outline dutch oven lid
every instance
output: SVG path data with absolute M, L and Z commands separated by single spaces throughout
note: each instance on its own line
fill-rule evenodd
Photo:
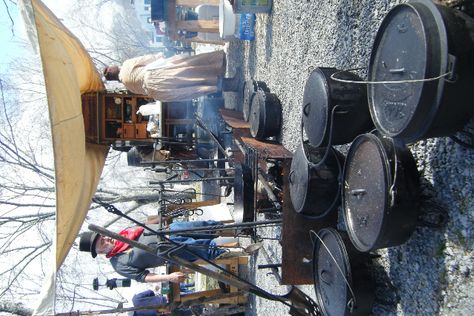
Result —
M 429 0 L 417 0 L 395 6 L 385 17 L 378 31 L 372 50 L 368 75 L 369 81 L 396 81 L 433 78 L 445 74 L 447 67 L 447 36 L 441 16 L 435 5 Z M 419 121 L 430 121 L 436 113 L 440 100 L 444 79 L 432 81 L 401 83 L 368 84 L 369 106 L 373 121 L 382 134 L 392 137 L 398 136 L 413 140 L 426 131 L 430 124 L 425 124 L 413 131 L 413 124 L 420 125 Z M 402 133 L 408 128 L 418 135 L 407 136 Z
M 309 171 L 308 161 L 305 154 L 303 147 L 305 145 L 300 145 L 297 149 L 292 159 L 289 177 L 290 195 L 292 203 L 294 208 L 298 213 L 303 209 L 308 191 Z
M 252 99 L 250 109 L 250 119 L 249 117 L 250 129 L 251 135 L 254 137 L 258 134 L 259 128 L 265 126 L 265 104 L 266 100 L 264 91 L 259 89 L 255 93 L 254 97 Z
M 382 228 L 385 213 L 388 207 L 388 194 L 391 181 L 391 174 L 389 168 L 389 162 L 384 148 L 379 138 L 372 134 L 365 134 L 357 137 L 352 144 L 347 155 L 343 175 L 344 179 L 343 198 L 343 202 L 345 223 L 351 240 L 358 250 L 363 251 L 368 251 L 376 242 Z
M 330 94 L 327 80 L 329 80 L 325 73 L 329 71 L 328 77 L 329 75 L 335 72 L 335 69 L 329 68 L 317 68 L 312 71 L 306 83 L 304 90 L 302 118 L 306 134 L 310 143 L 314 146 L 320 146 L 324 139 L 325 134 L 328 127 L 328 113 Z
M 248 121 L 250 112 L 251 101 L 255 92 L 257 88 L 257 86 L 254 80 L 251 79 L 244 82 L 243 93 L 243 116 L 245 121 Z
M 326 228 L 319 231 L 315 243 L 313 257 L 313 276 L 317 302 L 318 302 L 324 315 L 348 315 L 348 303 L 352 298 L 352 294 L 348 287 L 352 283 L 351 270 L 348 254 L 343 241 L 340 235 L 335 229 L 330 228 Z

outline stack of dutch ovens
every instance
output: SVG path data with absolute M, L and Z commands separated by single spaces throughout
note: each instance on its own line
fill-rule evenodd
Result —
M 276 137 L 280 132 L 282 117 L 282 109 L 280 101 L 274 93 L 271 93 L 265 82 L 250 79 L 250 80 L 245 81 L 242 92 L 243 98 L 243 114 L 244 120 L 249 122 L 251 135 L 258 140 L 264 140 L 271 137 Z
M 291 199 L 295 210 L 302 215 L 317 218 L 334 211 L 341 204 L 347 233 L 331 228 L 321 230 L 315 238 L 313 266 L 316 297 L 324 315 L 368 315 L 372 308 L 374 285 L 369 273 L 370 251 L 402 244 L 409 238 L 415 228 L 418 215 L 417 196 L 419 178 L 414 158 L 405 144 L 432 137 L 449 136 L 462 129 L 474 113 L 474 20 L 459 11 L 434 5 L 430 0 L 417 0 L 395 6 L 384 19 L 376 36 L 369 64 L 367 89 L 354 74 L 332 68 L 317 68 L 311 74 L 305 86 L 302 114 L 302 127 L 309 141 L 303 141 L 295 153 L 289 177 Z M 345 159 L 333 146 L 352 142 Z M 373 119 L 376 129 L 369 133 Z

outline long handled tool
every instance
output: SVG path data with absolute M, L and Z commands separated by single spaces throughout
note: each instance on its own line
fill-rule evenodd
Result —
M 216 279 L 239 289 L 269 300 L 278 301 L 290 307 L 289 315 L 298 316 L 303 316 L 308 315 L 313 316 L 317 316 L 321 315 L 318 305 L 312 299 L 294 286 L 286 295 L 274 295 L 243 279 L 223 269 L 224 273 L 219 273 L 195 264 L 191 262 L 178 257 L 173 254 L 174 250 L 166 251 L 164 254 L 159 252 L 158 248 L 148 246 L 127 238 L 96 225 L 90 224 L 89 229 L 100 234 L 126 243 L 132 246 L 143 250 L 157 256 L 163 256 L 171 262 Z M 181 245 L 170 240 L 167 240 L 179 248 L 186 246 Z M 184 248 L 187 252 L 195 254 L 191 250 Z

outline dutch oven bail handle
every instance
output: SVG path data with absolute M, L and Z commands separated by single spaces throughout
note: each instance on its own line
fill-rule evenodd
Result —
M 340 105 L 335 105 L 331 111 L 330 122 L 330 126 L 328 138 L 328 143 L 324 154 L 322 158 L 319 162 L 315 164 L 308 160 L 308 164 L 312 167 L 319 167 L 326 159 L 332 149 L 332 140 L 334 120 L 335 113 L 337 109 L 343 107 Z M 341 187 L 343 179 L 342 178 L 342 166 L 337 154 L 333 152 L 334 153 L 338 168 L 338 179 L 339 187 Z M 303 151 L 305 151 L 303 138 L 304 124 L 303 119 L 301 119 L 300 128 L 300 141 Z M 337 201 L 337 198 L 330 207 L 332 208 Z M 290 173 L 290 182 L 291 180 L 291 171 Z M 303 113 L 305 108 L 303 107 Z
M 397 192 L 396 191 L 395 187 L 397 179 L 398 167 L 398 158 L 394 141 L 394 139 L 389 137 L 385 137 L 388 138 L 393 152 L 393 165 L 394 175 L 392 181 L 392 183 L 389 189 L 390 201 L 390 207 L 393 207 L 395 204 L 395 196 Z M 378 138 L 376 134 L 377 130 L 375 129 L 370 132 L 370 133 L 374 135 Z M 379 141 L 382 143 L 382 140 Z M 382 137 L 384 136 L 379 136 Z
M 332 151 L 335 157 L 338 169 L 338 174 L 337 179 L 339 188 L 338 193 L 336 197 L 331 204 L 327 209 L 322 215 L 317 215 L 313 216 L 305 214 L 301 214 L 306 218 L 311 219 L 319 219 L 327 214 L 338 202 L 339 197 L 340 193 L 340 189 L 343 182 L 342 173 L 342 166 L 338 156 L 332 149 L 332 142 L 333 124 L 334 114 L 336 110 L 341 105 L 337 105 L 332 108 L 331 114 L 331 125 L 330 125 L 328 145 L 322 158 L 318 163 L 312 163 L 308 158 L 307 160 L 310 168 L 317 167 L 324 163 L 328 155 Z M 303 119 L 301 119 L 300 128 L 300 144 L 306 157 L 305 147 L 304 146 L 305 142 L 303 137 L 304 125 Z M 295 171 L 291 170 L 288 177 L 290 184 L 294 183 L 294 177 Z M 302 110 L 304 111 L 305 106 Z
M 316 245 L 316 238 L 318 239 L 328 253 L 337 268 L 348 288 L 351 294 L 352 298 L 347 302 L 347 306 L 352 314 L 353 310 L 357 303 L 356 300 L 356 296 L 346 276 L 342 270 L 342 269 L 334 257 L 330 250 L 326 245 L 320 236 L 314 230 L 310 230 L 309 232 L 311 241 L 314 248 Z M 313 270 L 313 273 L 317 273 L 314 270 Z M 313 257 L 313 262 L 315 259 L 313 255 Z M 313 263 L 313 269 L 314 269 L 314 261 Z
M 331 112 L 330 121 L 330 125 L 328 139 L 328 143 L 324 154 L 322 158 L 318 163 L 312 163 L 312 162 L 308 160 L 308 164 L 312 167 L 317 167 L 321 165 L 326 159 L 331 149 L 332 143 L 333 126 L 334 120 L 334 114 L 336 111 L 336 109 L 343 107 L 339 105 L 335 105 L 332 109 Z M 300 141 L 303 151 L 305 150 L 304 147 L 304 142 L 305 144 L 303 132 L 304 130 L 304 123 L 303 119 L 301 119 L 300 124 Z M 341 174 L 341 170 L 342 166 L 340 164 L 339 160 L 336 155 L 336 159 L 338 164 L 339 174 Z M 303 105 L 302 116 L 307 114 L 305 109 L 309 106 L 309 102 L 304 107 Z M 338 176 L 339 183 L 341 183 L 341 176 Z

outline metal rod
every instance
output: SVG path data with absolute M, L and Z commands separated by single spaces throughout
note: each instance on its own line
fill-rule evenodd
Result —
M 258 236 L 257 239 L 258 241 L 263 240 L 273 240 L 278 241 L 282 240 L 280 238 L 270 237 L 264 237 Z M 254 239 L 255 238 L 251 236 L 241 235 L 237 235 L 238 238 L 250 238 Z
M 258 175 L 258 170 L 259 168 L 258 163 L 259 155 L 257 151 L 253 148 L 251 148 L 253 155 L 252 154 L 253 162 L 252 160 L 253 166 L 253 170 L 252 170 L 254 182 L 254 186 L 253 207 L 253 219 L 255 222 L 256 218 L 257 203 L 258 195 L 258 184 L 259 180 Z M 253 240 L 256 241 L 257 234 L 255 229 L 252 233 Z
M 197 192 L 193 192 L 192 194 L 204 196 L 208 196 L 223 197 L 227 197 L 217 194 L 207 193 Z M 181 193 L 186 193 L 186 191 L 174 190 L 166 189 L 158 191 L 160 194 L 164 192 Z
M 179 141 L 184 138 L 171 137 L 161 136 L 162 137 L 157 137 L 154 139 L 159 140 L 174 140 Z M 193 141 L 197 139 L 195 138 L 191 138 L 189 139 Z
M 191 179 L 176 180 L 158 181 L 149 181 L 149 185 L 161 185 L 169 183 L 187 183 L 191 182 L 208 181 L 228 180 L 234 179 L 234 177 L 211 177 L 211 178 Z
M 226 158 L 230 158 L 224 147 L 221 145 L 219 141 L 216 137 L 205 125 L 199 115 L 195 114 L 194 114 L 196 121 L 197 125 L 208 133 L 211 138 L 215 143 Z
M 278 268 L 282 266 L 282 264 L 280 263 L 276 264 L 264 264 L 256 266 L 258 267 L 258 269 L 274 268 Z
M 163 141 L 160 143 L 165 144 L 180 145 L 184 145 L 191 146 L 195 144 L 195 143 L 184 142 L 176 141 Z
M 180 171 L 188 171 L 192 172 L 207 171 L 216 171 L 223 170 L 228 171 L 235 170 L 232 168 L 188 168 L 184 167 L 181 169 L 175 169 L 171 168 L 171 171 L 179 172 Z
M 187 233 L 207 231 L 218 231 L 234 229 L 243 228 L 249 228 L 268 225 L 274 225 L 282 223 L 282 219 L 275 219 L 277 220 L 251 222 L 235 224 L 231 224 L 207 226 L 199 227 L 190 229 L 172 230 L 160 230 L 156 232 L 162 235 L 176 234 L 183 233 Z
M 279 208 L 274 207 L 272 208 L 261 208 L 257 210 L 260 213 L 272 213 L 282 210 Z
M 201 162 L 217 162 L 222 161 L 226 162 L 230 160 L 224 158 L 220 158 L 218 159 L 208 159 L 180 160 L 172 160 L 152 161 L 141 161 L 140 164 L 143 165 L 151 165 L 167 163 L 169 164 L 174 163 L 181 163 L 186 162 L 184 163 Z
M 281 209 L 281 206 L 277 198 L 273 192 L 270 186 L 262 174 L 262 172 L 259 167 L 258 172 L 258 180 L 262 183 L 263 187 L 265 190 L 269 199 L 272 203 L 277 209 Z

